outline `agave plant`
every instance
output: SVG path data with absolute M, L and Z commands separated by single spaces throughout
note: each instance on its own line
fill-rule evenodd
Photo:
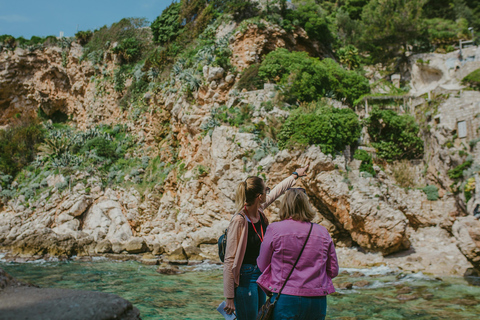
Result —
M 56 157 L 68 152 L 71 146 L 70 140 L 65 136 L 56 136 L 52 137 L 46 137 L 44 143 L 39 146 L 38 150 L 40 151 L 39 154 L 41 156 L 52 157 Z
M 192 91 L 197 91 L 200 87 L 202 83 L 202 80 L 195 73 L 192 69 L 185 69 L 180 73 L 178 77 L 180 81 L 184 84 Z

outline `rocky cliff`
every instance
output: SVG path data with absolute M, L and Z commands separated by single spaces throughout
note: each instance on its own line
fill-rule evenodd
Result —
M 60 172 L 44 171 L 38 177 L 46 186 L 35 191 L 35 198 L 18 194 L 0 206 L 0 240 L 3 250 L 8 250 L 11 257 L 51 255 L 74 256 L 114 253 L 149 253 L 171 260 L 217 260 L 216 241 L 227 225 L 234 209 L 234 192 L 238 183 L 250 175 L 262 174 L 272 187 L 301 165 L 310 164 L 309 175 L 296 183 L 305 188 L 318 213 L 315 221 L 327 227 L 335 241 L 342 266 L 370 266 L 384 264 L 406 270 L 462 275 L 473 266 L 480 269 L 480 228 L 470 209 L 478 198 L 473 196 L 468 205 L 463 197 L 449 192 L 452 181 L 447 172 L 471 156 L 477 164 L 480 156 L 477 146 L 467 155 L 464 146 L 477 137 L 477 131 L 472 129 L 468 138 L 458 137 L 457 122 L 467 120 L 471 128 L 479 128 L 480 92 L 465 91 L 453 73 L 476 69 L 480 54 L 474 50 L 471 64 L 454 63 L 450 56 L 436 55 L 438 69 L 433 62 L 428 67 L 418 64 L 418 57 L 411 61 L 408 75 L 412 87 L 410 109 L 425 126 L 425 159 L 406 164 L 405 174 L 415 177 L 415 188 L 401 188 L 395 177 L 398 170 L 394 165 L 375 166 L 376 176 L 372 177 L 359 171 L 360 162 L 343 155 L 325 155 L 317 145 L 294 151 L 273 149 L 255 135 L 224 124 L 209 125 L 213 113 L 222 105 L 252 108 L 252 124 L 264 122 L 266 126 L 276 126 L 276 119 L 288 117 L 288 110 L 264 107 L 279 94 L 273 86 L 266 84 L 263 90 L 238 92 L 235 87 L 238 77 L 218 67 L 204 66 L 202 84 L 192 97 L 182 91 L 180 81 L 170 90 L 151 90 L 142 97 L 146 110 L 139 116 L 132 117 L 133 107 L 123 109 L 118 102 L 122 94 L 115 91 L 112 82 L 101 80 L 115 68 L 115 56 L 106 57 L 101 71 L 82 57 L 82 48 L 74 42 L 68 51 L 56 47 L 30 52 L 22 49 L 2 51 L 0 58 L 0 123 L 6 127 L 17 113 L 36 116 L 40 108 L 48 117 L 59 111 L 68 116 L 71 125 L 82 131 L 100 123 L 125 125 L 139 147 L 127 157 L 158 156 L 167 164 L 176 156 L 176 165 L 166 172 L 165 179 L 146 191 L 135 188 L 135 174 L 126 175 L 117 185 L 105 186 L 96 169 L 74 171 L 68 179 Z M 217 31 L 219 38 L 228 35 L 233 64 L 242 69 L 257 61 L 260 56 L 279 47 L 323 53 L 321 47 L 308 41 L 308 36 L 301 29 L 288 34 L 269 26 L 262 30 L 251 24 L 245 31 L 233 33 L 235 26 L 224 26 Z M 434 202 L 419 188 L 431 183 L 439 187 L 439 198 Z M 266 211 L 271 220 L 277 219 L 277 202 Z M 341 108 L 343 103 L 332 101 Z M 449 64 L 458 70 L 450 71 Z

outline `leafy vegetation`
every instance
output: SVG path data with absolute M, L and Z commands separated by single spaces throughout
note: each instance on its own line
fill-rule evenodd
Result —
M 260 66 L 260 64 L 252 64 L 242 72 L 241 76 L 239 80 L 236 85 L 238 90 L 241 90 L 246 89 L 247 91 L 251 91 L 255 90 L 262 89 L 264 82 L 262 78 L 258 75 Z
M 161 15 L 157 17 L 155 21 L 151 24 L 151 28 L 153 37 L 153 41 L 162 45 L 172 41 L 178 36 L 181 29 L 180 18 L 181 3 L 172 2 L 162 13 Z
M 422 189 L 427 196 L 427 200 L 434 201 L 438 200 L 439 196 L 438 189 L 439 188 L 434 185 L 428 185 Z
M 480 90 L 480 69 L 478 69 L 472 72 L 462 79 L 462 84 L 463 84 L 475 89 L 476 90 Z
M 4 130 L 0 130 L 0 174 L 7 175 L 14 177 L 26 166 L 35 159 L 38 146 L 44 139 L 45 131 L 39 122 L 30 118 L 24 118 L 22 119 L 17 119 L 17 123 Z
M 361 163 L 359 169 L 362 172 L 367 172 L 373 176 L 377 175 L 373 167 L 373 163 L 371 155 L 366 151 L 361 149 L 357 149 L 354 155 L 354 159 L 361 160 Z
M 3 34 L 5 35 L 0 35 L 0 48 L 2 44 L 9 49 L 15 49 L 18 45 L 18 47 L 30 49 L 30 50 L 41 49 L 45 46 L 54 45 L 58 45 L 59 41 L 55 36 L 51 36 L 43 37 L 33 36 L 28 40 L 23 37 L 16 38 L 7 34 Z
M 466 161 L 454 168 L 449 170 L 448 173 L 448 175 L 452 180 L 457 181 L 463 178 L 463 172 L 467 169 L 471 167 L 473 163 L 473 160 L 468 160 Z
M 75 37 L 80 45 L 84 45 L 88 43 L 88 42 L 91 38 L 93 36 L 93 32 L 91 30 L 88 30 L 84 31 L 78 31 L 75 35 Z
M 104 26 L 99 29 L 94 30 L 88 41 L 84 46 L 84 52 L 83 57 L 93 58 L 94 57 L 103 57 L 103 52 L 112 49 L 113 53 L 119 54 L 123 62 L 129 63 L 134 62 L 143 58 L 148 54 L 151 49 L 151 35 L 149 30 L 144 27 L 148 26 L 147 20 L 143 18 L 125 18 L 113 24 L 110 27 Z M 83 32 L 88 34 L 88 30 Z M 113 47 L 116 42 L 117 46 Z M 99 63 L 99 61 L 91 61 Z M 96 55 L 91 56 L 92 53 Z
M 413 116 L 407 115 L 398 115 L 394 110 L 381 110 L 377 107 L 373 107 L 369 117 L 365 121 L 366 126 L 374 147 L 378 150 L 377 157 L 390 161 L 405 159 L 416 159 L 423 156 L 423 141 L 419 136 L 419 127 Z
M 354 71 L 349 71 L 344 69 L 334 61 L 329 59 L 320 60 L 316 58 L 309 57 L 306 52 L 290 52 L 282 48 L 267 54 L 259 69 L 259 76 L 267 80 L 275 82 L 285 87 L 286 100 L 290 102 L 301 101 L 314 101 L 326 96 L 340 99 L 351 105 L 355 99 L 370 91 L 367 79 Z
M 358 118 L 354 111 L 347 109 L 338 109 L 330 107 L 321 106 L 311 113 L 306 113 L 300 108 L 292 112 L 282 127 L 278 137 L 278 144 L 281 149 L 297 146 L 319 145 L 323 153 L 330 154 L 344 150 L 347 145 L 354 146 L 360 136 L 361 128 Z

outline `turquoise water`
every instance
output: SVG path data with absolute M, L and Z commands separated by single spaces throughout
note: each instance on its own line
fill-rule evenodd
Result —
M 146 266 L 136 262 L 118 262 L 106 260 L 99 260 L 91 262 L 79 262 L 75 261 L 55 262 L 17 263 L 0 262 L 0 267 L 16 278 L 31 282 L 43 287 L 66 288 L 101 291 L 117 294 L 130 301 L 141 311 L 142 319 L 223 319 L 215 309 L 222 300 L 222 274 L 220 266 L 210 265 L 202 265 L 195 267 L 185 267 L 185 273 L 177 275 L 162 275 L 156 272 L 156 266 Z M 450 277 L 438 278 L 421 274 L 406 274 L 396 273 L 385 267 L 363 270 L 343 269 L 343 273 L 335 280 L 336 284 L 350 282 L 355 285 L 349 290 L 341 290 L 328 298 L 328 318 L 333 319 L 445 319 L 480 319 L 480 278 L 463 279 Z M 363 280 L 369 283 L 364 287 L 354 286 Z M 354 274 L 359 271 L 365 275 Z

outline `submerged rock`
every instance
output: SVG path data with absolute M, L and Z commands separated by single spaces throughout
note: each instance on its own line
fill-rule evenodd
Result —
M 35 320 L 59 319 L 80 320 L 103 319 L 109 319 L 132 320 L 141 319 L 139 310 L 133 306 L 130 302 L 116 295 L 107 293 L 79 290 L 44 288 L 39 288 L 16 280 L 0 269 L 0 319 L 7 319 L 24 320 L 28 319 Z
M 158 273 L 167 275 L 171 275 L 184 273 L 184 272 L 180 270 L 177 266 L 171 265 L 164 263 L 157 269 L 157 271 Z

